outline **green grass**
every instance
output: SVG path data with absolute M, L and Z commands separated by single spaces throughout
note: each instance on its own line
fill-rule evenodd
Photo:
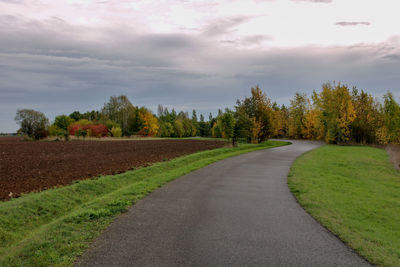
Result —
M 305 154 L 296 160 L 288 177 L 289 186 L 301 205 L 316 219 L 351 247 L 373 264 L 381 266 L 400 266 L 400 174 L 389 161 L 387 153 L 382 149 L 357 146 L 339 146 L 327 145 Z
M 151 192 L 170 181 L 190 172 L 222 159 L 252 151 L 289 144 L 285 142 L 269 141 L 258 145 L 243 144 L 238 147 L 215 149 L 177 158 L 169 161 L 158 163 L 148 167 L 113 176 L 105 176 L 94 179 L 77 182 L 71 185 L 41 192 L 28 194 L 16 199 L 0 203 L 0 266 L 70 266 L 78 256 L 82 254 L 94 238 L 98 236 L 118 214 L 126 211 L 128 207 Z

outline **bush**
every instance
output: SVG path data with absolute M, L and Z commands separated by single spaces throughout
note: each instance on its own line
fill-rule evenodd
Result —
M 117 126 L 118 127 L 112 127 L 111 132 L 112 136 L 115 137 L 121 137 L 122 135 L 122 130 L 121 128 Z
M 67 141 L 69 140 L 69 132 L 66 130 L 60 128 L 56 125 L 54 124 L 49 127 L 48 132 L 50 136 L 62 137 L 63 138 Z
M 72 124 L 68 127 L 68 132 L 72 135 L 85 137 L 87 134 L 87 136 L 96 137 L 103 137 L 107 136 L 109 132 L 106 126 L 102 124 L 96 124 L 98 125 L 93 124 L 81 125 L 77 122 Z

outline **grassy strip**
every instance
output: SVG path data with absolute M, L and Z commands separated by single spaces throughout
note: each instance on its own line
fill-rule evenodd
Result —
M 301 205 L 315 218 L 360 254 L 373 264 L 381 266 L 400 266 L 400 174 L 389 161 L 387 153 L 382 149 L 356 146 L 348 147 L 328 145 L 305 154 L 295 161 L 288 179 L 289 186 Z
M 258 145 L 243 144 L 238 147 L 215 149 L 177 158 L 166 162 L 157 163 L 151 166 L 113 176 L 105 176 L 95 179 L 81 181 L 68 186 L 49 190 L 39 193 L 33 193 L 5 202 L 0 203 L 0 266 L 70 266 L 79 255 L 89 246 L 91 241 L 102 232 L 117 215 L 126 211 L 128 207 L 154 190 L 170 181 L 190 172 L 222 159 L 252 151 L 289 144 L 287 142 L 269 141 Z

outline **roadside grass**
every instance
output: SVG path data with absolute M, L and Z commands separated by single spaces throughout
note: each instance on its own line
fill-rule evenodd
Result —
M 148 167 L 138 169 L 113 176 L 104 176 L 88 180 L 80 181 L 68 186 L 48 190 L 38 193 L 31 193 L 9 201 L 0 203 L 0 266 L 70 266 L 88 247 L 93 239 L 101 234 L 101 233 L 117 215 L 124 212 L 137 201 L 168 182 L 190 172 L 222 159 L 257 150 L 291 144 L 287 142 L 269 141 L 258 145 L 246 144 L 241 144 L 237 147 L 215 149 L 197 153 L 154 164 Z
M 298 158 L 293 165 L 288 178 L 289 187 L 301 205 L 315 218 L 347 244 L 374 265 L 383 266 L 400 266 L 400 172 L 393 167 L 385 150 L 376 148 L 357 146 L 338 146 L 328 145 L 306 153 Z

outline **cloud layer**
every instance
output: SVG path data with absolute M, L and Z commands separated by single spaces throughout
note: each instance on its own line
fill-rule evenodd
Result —
M 218 108 L 232 107 L 237 99 L 249 95 L 249 89 L 258 84 L 274 100 L 281 104 L 287 104 L 296 91 L 309 93 L 320 88 L 321 84 L 328 81 L 340 81 L 366 89 L 378 98 L 388 90 L 394 92 L 396 97 L 400 97 L 400 34 L 395 34 L 389 39 L 373 43 L 363 42 L 347 45 L 333 43 L 329 45 L 314 43 L 289 46 L 276 44 L 284 38 L 308 40 L 306 29 L 290 23 L 285 26 L 295 28 L 287 38 L 285 34 L 279 36 L 268 30 L 284 22 L 278 20 L 274 26 L 264 22 L 270 15 L 257 12 L 252 16 L 242 6 L 243 13 L 228 14 L 210 18 L 196 24 L 176 24 L 164 21 L 160 23 L 160 29 L 154 30 L 144 29 L 150 26 L 145 23 L 124 23 L 120 21 L 105 24 L 77 23 L 55 13 L 44 18 L 37 18 L 16 12 L 0 13 L 0 132 L 16 131 L 17 127 L 13 119 L 17 108 L 34 108 L 42 111 L 51 119 L 60 114 L 68 114 L 76 110 L 84 111 L 101 108 L 111 95 L 126 94 L 135 105 L 145 105 L 155 110 L 158 104 L 185 110 L 195 109 L 200 113 L 216 112 Z M 333 22 L 363 24 L 346 18 L 332 19 L 326 23 L 332 30 L 349 31 L 348 35 L 354 35 L 353 28 L 373 28 L 375 23 L 367 27 L 337 27 Z M 216 10 L 218 5 L 208 5 L 190 2 L 191 6 L 199 10 Z M 123 18 L 127 13 L 118 6 L 108 9 L 118 9 Z M 252 31 L 258 21 L 263 22 L 257 31 Z M 173 29 L 161 30 L 163 26 L 175 25 Z M 307 3 L 294 3 L 303 6 Z

